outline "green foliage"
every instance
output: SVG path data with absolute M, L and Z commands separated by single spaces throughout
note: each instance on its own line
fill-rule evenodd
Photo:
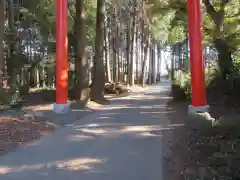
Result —
M 233 53 L 233 72 L 238 73 L 240 72 L 240 54 L 238 50 L 234 55 Z
M 174 75 L 175 75 L 173 83 L 175 87 L 178 87 L 178 91 L 181 91 L 185 95 L 180 95 L 185 97 L 185 100 L 190 100 L 191 98 L 191 76 L 190 72 L 184 72 L 180 70 L 176 71 L 175 70 Z M 205 81 L 206 87 L 216 85 L 212 83 L 216 83 L 216 79 L 220 79 L 220 74 L 216 67 L 212 67 L 210 68 L 206 68 L 205 71 Z M 178 95 L 180 94 L 177 92 L 175 95 L 173 92 L 173 95 L 175 99 L 179 99 Z M 183 100 L 181 97 L 180 99 Z
M 153 28 L 152 29 L 153 34 L 157 36 L 157 38 L 159 33 L 160 35 L 159 29 L 167 35 L 167 40 L 170 43 L 175 43 L 181 41 L 185 35 L 187 31 L 187 8 L 186 0 L 163 0 L 159 1 L 155 0 L 147 0 L 148 8 L 148 13 L 151 17 L 150 18 L 154 20 L 152 24 Z M 216 34 L 216 26 L 211 16 L 207 13 L 204 4 L 202 9 L 203 17 L 204 36 L 203 37 L 205 43 L 212 43 L 214 39 L 212 38 L 220 38 L 227 39 L 228 43 L 233 47 L 236 47 L 240 45 L 239 36 L 240 27 L 239 23 L 240 19 L 240 1 L 236 0 L 229 1 L 225 6 L 225 11 L 223 27 L 219 35 Z M 214 10 L 218 11 L 220 7 L 221 1 L 215 0 L 209 2 L 212 3 Z M 167 20 L 163 22 L 162 18 Z M 165 28 L 160 28 L 157 30 L 158 27 L 163 27 Z M 165 17 L 172 17 L 169 19 Z M 163 40 L 166 40 L 164 37 Z
M 191 99 L 191 84 L 190 73 L 187 73 L 180 70 L 179 70 L 174 73 L 175 76 L 173 84 L 178 86 L 184 93 L 186 99 L 189 100 Z

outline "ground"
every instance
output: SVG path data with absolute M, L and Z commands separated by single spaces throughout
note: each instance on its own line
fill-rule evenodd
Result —
M 198 142 L 192 142 L 193 136 L 188 132 L 192 132 L 194 125 L 195 124 L 194 119 L 190 119 L 188 115 L 188 105 L 192 102 L 180 101 L 182 102 L 170 101 L 168 103 L 168 119 L 167 123 L 173 127 L 171 131 L 167 131 L 164 137 L 165 139 L 165 157 L 166 169 L 167 180 L 183 180 L 188 179 L 189 174 L 197 175 L 196 168 L 199 165 L 193 157 L 196 156 L 196 152 L 189 149 L 189 143 L 195 144 Z M 239 119 L 240 115 L 239 113 L 239 109 L 227 106 L 221 102 L 222 99 L 218 97 L 218 101 L 214 100 L 215 101 L 209 101 L 210 108 L 210 113 L 215 119 L 223 118 L 227 120 L 233 120 Z M 201 154 L 202 158 L 206 158 L 209 154 L 211 157 L 211 152 L 205 149 L 205 153 Z
M 187 164 L 187 143 L 186 134 L 187 130 L 185 125 L 188 113 L 187 108 L 188 103 L 186 102 L 173 102 L 171 99 L 168 103 L 167 110 L 167 120 L 166 124 L 167 124 L 172 127 L 172 129 L 168 131 L 165 132 L 164 141 L 165 149 L 164 147 L 165 152 L 164 155 L 165 170 L 165 175 L 167 180 L 185 180 L 184 176 L 184 172 Z
M 124 97 L 112 100 L 110 105 L 106 105 L 101 107 L 95 112 L 69 124 L 67 124 L 63 127 L 57 127 L 54 133 L 50 136 L 46 136 L 32 143 L 27 144 L 24 148 L 19 148 L 12 152 L 0 157 L 0 176 L 1 180 L 30 180 L 34 177 L 35 180 L 45 179 L 52 180 L 56 179 L 63 180 L 67 179 L 71 180 L 78 179 L 93 180 L 97 179 L 112 180 L 144 180 L 148 179 L 155 180 L 163 179 L 163 138 L 165 135 L 165 131 L 169 131 L 173 128 L 165 123 L 167 111 L 166 110 L 166 105 L 169 99 L 168 95 L 170 86 L 168 82 L 166 81 L 148 88 L 141 91 L 131 93 L 128 97 Z M 64 121 L 69 121 L 69 118 Z
M 23 120 L 23 116 L 21 116 L 18 114 L 14 116 L 12 112 L 3 112 L 5 113 L 1 113 L 0 120 L 0 156 L 1 156 L 11 151 L 20 146 L 21 146 L 30 141 L 38 139 L 42 136 L 46 135 L 50 135 L 53 132 L 54 128 L 53 126 L 43 123 L 39 123 L 26 120 Z

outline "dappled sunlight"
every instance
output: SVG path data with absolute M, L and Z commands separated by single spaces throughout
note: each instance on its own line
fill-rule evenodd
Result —
M 127 123 L 122 123 L 106 122 L 101 122 L 101 124 L 86 124 L 78 126 L 73 127 L 78 131 L 81 131 L 83 127 L 84 128 L 91 128 L 89 129 L 94 128 L 105 128 L 116 127 L 120 127 L 128 125 Z
M 102 135 L 107 133 L 107 131 L 103 129 L 91 129 L 84 128 L 80 129 L 75 129 L 78 130 L 84 133 L 88 133 L 98 135 Z
M 77 126 L 80 127 L 90 127 L 88 128 L 95 127 L 99 127 L 101 125 L 97 124 L 86 124 L 82 126 Z
M 101 159 L 89 158 L 78 158 L 80 159 L 75 159 L 67 161 L 60 161 L 56 162 L 56 167 L 59 169 L 67 169 L 71 171 L 85 170 L 89 170 L 93 168 L 93 166 L 97 164 L 101 164 L 105 162 L 105 161 Z
M 153 99 L 157 99 L 160 97 L 158 96 L 152 95 L 138 94 L 140 95 L 130 96 L 125 99 L 132 100 L 140 100 Z
M 73 135 L 69 137 L 70 140 L 75 141 L 79 141 L 93 139 L 93 136 L 86 135 L 80 134 L 78 135 Z
M 137 106 L 131 105 L 127 105 L 123 106 L 115 105 L 116 106 L 109 107 L 105 107 L 104 110 L 111 110 L 126 109 L 149 109 L 158 108 L 160 107 L 155 107 L 155 105 L 144 106 L 140 106 L 136 105 Z M 128 113 L 124 113 L 120 112 L 122 113 L 117 113 L 120 114 L 126 114 Z M 164 108 L 163 106 L 162 108 Z
M 156 134 L 148 132 L 144 132 L 139 134 L 144 137 L 158 137 L 163 135 L 161 134 Z
M 185 125 L 186 124 L 180 123 L 182 124 L 171 124 L 167 126 L 169 127 L 181 127 Z
M 140 114 L 160 114 L 165 113 L 161 111 L 157 111 L 159 112 L 140 112 Z
M 165 110 L 166 106 L 167 105 L 153 105 L 153 108 L 164 108 Z
M 37 170 L 45 167 L 45 165 L 43 164 L 35 164 L 31 165 L 24 165 L 17 167 L 10 167 L 12 168 L 8 167 L 0 167 L 0 174 L 16 173 L 28 170 Z
M 47 169 L 50 168 L 66 170 L 73 171 L 85 170 L 89 170 L 93 169 L 94 165 L 101 164 L 105 163 L 106 160 L 101 159 L 97 158 L 89 158 L 85 157 L 87 158 L 78 158 L 67 160 L 63 160 L 47 163 L 43 163 L 26 165 L 10 167 L 0 167 L 0 174 L 17 173 L 25 171 L 30 171 L 39 170 L 47 168 Z
M 73 109 L 70 111 L 77 112 L 93 112 L 93 110 L 89 109 Z
M 116 115 L 120 114 L 120 113 L 118 113 L 114 112 L 116 113 L 110 112 L 106 113 L 102 113 L 101 115 L 103 116 Z M 122 114 L 124 113 L 121 113 L 121 115 Z
M 99 117 L 95 118 L 97 119 L 109 119 L 109 117 L 105 116 L 101 116 Z
M 151 137 L 162 136 L 162 135 L 158 133 L 153 133 L 156 132 L 161 132 L 161 131 L 166 129 L 170 129 L 172 127 L 166 127 L 158 125 L 131 125 L 116 123 L 105 123 L 96 126 L 92 128 L 85 128 L 89 125 L 83 125 L 86 126 L 81 128 L 79 126 L 76 130 L 83 134 L 72 136 L 69 138 L 76 141 L 79 140 L 86 140 L 98 137 L 116 138 L 122 135 L 129 135 L 137 137 Z
M 152 109 L 154 107 L 152 106 L 139 106 L 140 109 Z
M 106 106 L 100 109 L 103 110 L 114 110 L 128 108 L 132 106 L 132 105 L 125 104 L 123 105 L 118 105 Z
M 160 125 L 156 126 L 127 126 L 122 128 L 121 131 L 124 132 L 143 132 L 157 130 L 161 130 L 162 128 L 162 126 L 158 126 Z
M 12 170 L 10 168 L 4 167 L 0 167 L 0 174 L 6 174 L 10 172 Z

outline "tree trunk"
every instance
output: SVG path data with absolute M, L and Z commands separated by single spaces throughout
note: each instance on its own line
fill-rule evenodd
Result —
M 37 85 L 37 67 L 35 67 L 31 69 L 30 72 L 30 87 L 35 88 Z
M 131 60 L 130 56 L 131 52 L 131 39 L 130 41 L 131 33 L 131 21 L 129 20 L 127 24 L 127 29 L 126 27 L 127 31 L 126 36 L 126 42 L 127 40 L 126 44 L 127 48 L 126 46 L 126 51 L 127 55 L 126 53 L 127 65 L 127 69 L 126 67 L 127 71 L 127 81 L 129 85 L 129 79 L 131 68 Z
M 47 86 L 50 88 L 54 87 L 54 71 L 52 67 L 47 67 Z
M 145 43 L 146 42 L 144 49 L 144 55 L 141 67 L 141 83 L 143 87 L 145 83 L 145 73 L 147 61 L 149 54 L 150 37 L 149 35 L 145 35 L 147 36 Z
M 152 50 L 152 44 L 151 42 L 149 49 L 149 54 L 148 58 L 149 62 L 148 60 L 149 65 L 148 78 L 148 84 L 152 84 L 152 53 L 153 55 Z
M 75 50 L 76 54 L 75 65 L 75 76 L 76 80 L 74 90 L 74 97 L 77 101 L 78 100 L 85 105 L 89 98 L 89 94 L 88 89 L 89 85 L 88 74 L 88 61 L 86 52 L 85 48 L 86 48 L 85 42 L 86 44 L 85 36 L 86 36 L 85 32 L 85 28 L 86 24 L 85 23 L 86 17 L 86 13 L 84 5 L 85 5 L 83 0 L 77 0 L 76 3 L 76 11 L 75 26 L 74 24 L 75 29 L 76 45 Z
M 228 75 L 230 75 L 232 71 L 233 67 L 233 64 L 231 48 L 230 47 L 225 40 L 220 39 L 216 39 L 214 43 L 218 53 L 218 63 L 219 69 L 223 79 L 226 79 Z
M 161 55 L 162 51 L 161 53 L 161 46 L 159 45 L 158 44 L 157 49 L 158 62 L 157 65 L 158 63 L 157 70 L 157 81 L 160 81 L 161 73 L 162 59 L 161 60 L 162 56 L 161 58 L 162 53 Z
M 175 77 L 175 45 L 173 45 L 172 48 L 171 65 L 171 80 L 174 81 Z
M 117 66 L 118 82 L 121 82 L 121 68 L 120 55 L 121 51 L 120 50 L 120 33 L 119 35 L 120 31 L 120 24 L 121 23 L 117 22 L 116 33 L 116 51 L 117 49 L 116 54 Z
M 140 56 L 141 52 L 139 51 L 142 50 L 138 47 L 140 47 L 139 38 L 139 28 L 136 28 L 136 34 L 135 38 L 137 39 L 135 39 L 136 45 L 136 60 L 135 65 L 136 69 L 135 67 L 136 73 L 136 78 L 135 76 L 136 82 L 134 83 L 139 84 L 139 65 L 138 67 L 139 63 L 139 59 L 141 58 Z
M 153 49 L 152 54 L 152 82 L 155 83 L 156 83 L 156 46 L 154 43 L 152 47 L 153 47 L 152 51 Z
M 105 11 L 105 1 L 103 0 L 99 0 L 97 1 L 96 28 L 95 47 L 95 54 L 93 62 L 94 62 L 94 66 L 92 83 L 91 87 L 92 97 L 91 97 L 93 101 L 102 102 L 100 101 L 104 100 L 104 93 L 105 79 L 104 66 L 103 59 L 101 56 L 103 49 L 103 44 L 102 39 L 104 27 Z
M 45 88 L 46 87 L 46 83 L 45 72 L 45 67 L 42 67 L 41 75 L 42 77 L 42 87 Z
M 5 69 L 5 65 L 4 52 L 4 47 L 3 43 L 4 39 L 5 21 L 5 0 L 0 0 L 0 71 L 4 71 L 2 70 Z
M 132 24 L 130 38 L 131 36 L 130 51 L 130 55 L 129 72 L 129 85 L 131 85 L 131 87 L 134 83 L 134 61 L 136 56 L 135 52 L 136 44 L 136 15 L 137 7 L 136 9 L 137 4 L 137 0 L 135 0 L 134 5 L 134 11 L 132 15 Z
M 104 50 L 105 60 L 105 64 L 106 80 L 107 82 L 111 82 L 112 81 L 111 76 L 110 62 L 109 55 L 109 37 L 108 39 L 109 35 L 108 35 L 109 33 L 108 28 L 109 28 L 108 24 L 109 24 L 108 18 L 105 22 L 104 33 Z M 106 23 L 107 20 L 107 25 Z
M 112 41 L 113 51 L 112 55 L 113 67 L 113 82 L 116 83 L 117 81 L 117 75 L 118 77 L 117 70 L 117 26 L 116 13 L 115 8 L 114 8 L 112 16 L 113 17 L 112 20 L 111 28 L 112 32 L 111 30 L 112 34 Z
M 12 87 L 15 87 L 16 85 L 16 76 L 14 66 L 14 53 L 16 49 L 15 46 L 16 42 L 15 39 L 16 33 L 14 25 L 14 11 L 13 2 L 12 0 L 8 0 L 8 25 L 10 32 L 10 37 L 12 38 L 9 38 L 8 44 L 9 54 L 8 52 L 7 67 L 8 74 L 10 77 L 9 82 Z

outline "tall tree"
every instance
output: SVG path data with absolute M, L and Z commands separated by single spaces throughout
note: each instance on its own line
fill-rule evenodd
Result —
M 5 66 L 4 51 L 4 43 L 3 45 L 4 38 L 5 22 L 5 0 L 0 0 L 0 71 L 2 71 Z
M 110 64 L 110 56 L 109 58 L 110 53 L 109 38 L 110 34 L 109 32 L 110 26 L 110 22 L 109 18 L 106 18 L 105 22 L 104 35 L 104 53 L 105 63 L 106 79 L 107 82 L 111 82 L 112 80 Z
M 213 37 L 213 41 L 218 52 L 218 63 L 220 71 L 224 79 L 227 75 L 231 73 L 233 66 L 232 54 L 232 50 L 227 38 L 222 36 L 224 29 L 224 18 L 226 14 L 226 8 L 227 4 L 231 2 L 230 0 L 222 0 L 217 4 L 217 8 L 215 8 L 213 3 L 209 0 L 203 0 L 203 2 L 206 8 L 206 10 L 208 14 L 214 23 Z
M 102 102 L 104 99 L 104 93 L 105 79 L 104 64 L 102 54 L 104 48 L 103 45 L 103 40 L 104 30 L 105 10 L 105 0 L 97 0 L 97 4 L 96 23 L 96 28 L 95 47 L 95 53 L 93 61 L 94 66 L 93 69 L 93 77 L 91 87 L 91 96 L 92 100 L 99 102 Z
M 75 31 L 75 37 L 76 41 L 75 48 L 75 52 L 76 56 L 75 61 L 75 72 L 76 76 L 75 89 L 74 88 L 75 93 L 75 97 L 76 99 L 81 101 L 85 104 L 89 98 L 88 87 L 89 87 L 88 72 L 88 60 L 86 52 L 86 38 L 85 40 L 86 34 L 85 35 L 86 29 L 86 18 L 85 1 L 81 0 L 76 0 L 76 5 L 75 3 L 76 10 L 75 25 L 74 23 Z

